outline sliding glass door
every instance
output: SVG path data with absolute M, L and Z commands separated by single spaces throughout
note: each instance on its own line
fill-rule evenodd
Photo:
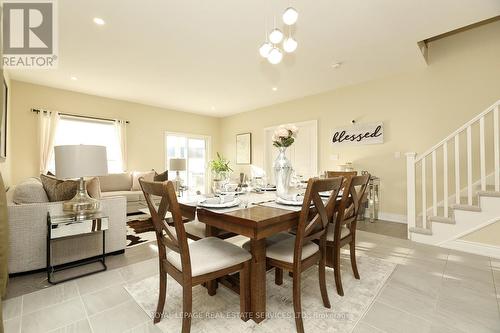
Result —
M 194 135 L 167 132 L 165 136 L 166 144 L 166 168 L 169 169 L 169 161 L 173 158 L 181 158 L 186 159 L 186 171 L 180 171 L 179 173 L 184 182 L 184 185 L 188 186 L 188 190 L 193 194 L 197 192 L 206 193 L 208 187 L 207 166 L 209 153 L 210 137 Z M 174 179 L 175 175 L 175 171 L 171 171 L 169 174 L 169 179 Z

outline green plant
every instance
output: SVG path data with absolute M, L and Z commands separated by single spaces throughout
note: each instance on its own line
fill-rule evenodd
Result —
M 230 162 L 218 152 L 217 153 L 217 158 L 209 162 L 209 166 L 211 170 L 216 176 L 218 179 L 222 173 L 232 171 L 231 167 L 229 165 Z

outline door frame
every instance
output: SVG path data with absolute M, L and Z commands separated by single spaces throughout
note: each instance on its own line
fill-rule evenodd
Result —
M 318 169 L 319 165 L 318 160 L 318 120 L 314 119 L 316 120 L 312 120 L 300 122 L 294 122 L 293 124 L 297 126 L 306 126 L 311 125 L 314 130 L 315 134 L 315 139 L 311 147 L 313 155 L 313 167 L 316 171 L 316 176 L 318 173 Z M 267 127 L 263 129 L 264 138 L 264 150 L 263 167 L 267 174 L 267 168 L 268 158 L 269 149 L 272 149 L 272 146 L 267 144 L 265 141 L 267 139 L 266 135 L 267 131 L 274 130 L 282 124 L 273 126 Z M 269 180 L 271 178 L 270 175 L 267 175 Z M 299 134 L 300 137 L 300 131 Z

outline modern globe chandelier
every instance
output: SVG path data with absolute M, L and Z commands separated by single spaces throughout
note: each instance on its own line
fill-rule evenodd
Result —
M 291 27 L 298 21 L 298 13 L 296 9 L 292 7 L 288 7 L 284 12 L 282 16 L 283 23 L 286 27 L 288 32 L 287 37 L 276 25 L 276 16 L 274 19 L 274 27 L 269 33 L 266 26 L 266 41 L 259 47 L 259 52 L 262 57 L 267 59 L 272 64 L 278 64 L 282 61 L 284 53 L 292 53 L 298 48 L 298 42 L 293 37 L 291 33 Z

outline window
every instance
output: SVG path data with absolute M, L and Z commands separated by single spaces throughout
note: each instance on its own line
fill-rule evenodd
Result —
M 208 137 L 174 133 L 166 133 L 166 168 L 169 169 L 169 160 L 172 158 L 183 158 L 187 161 L 186 169 L 188 170 L 179 172 L 180 177 L 184 180 L 184 185 L 188 185 L 188 189 L 191 193 L 195 193 L 198 191 L 205 194 L 207 187 L 207 182 L 206 171 L 209 142 L 210 138 Z M 174 176 L 169 175 L 169 179 L 174 179 Z
M 83 118 L 67 116 L 61 116 L 57 129 L 54 141 L 54 146 L 65 145 L 96 145 L 107 146 L 108 170 L 109 173 L 119 173 L 123 171 L 120 146 L 115 128 L 114 123 L 109 121 L 91 120 Z M 55 172 L 55 161 L 53 154 L 49 167 L 50 172 Z

